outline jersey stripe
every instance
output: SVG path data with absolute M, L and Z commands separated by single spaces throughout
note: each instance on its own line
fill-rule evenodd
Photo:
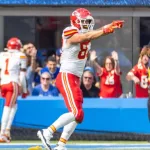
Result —
M 69 83 L 67 81 L 67 74 L 66 73 L 62 73 L 62 76 L 64 83 L 63 85 L 66 92 L 66 94 L 68 98 L 69 104 L 71 108 L 74 115 L 76 116 L 77 112 L 77 109 L 73 101 L 74 101 L 73 95 L 71 89 L 69 87 Z
M 9 106 L 13 106 L 16 102 L 16 101 L 18 94 L 18 87 L 17 83 L 13 82 L 12 83 L 13 89 L 13 93 L 11 97 L 10 104 Z
M 69 36 L 79 32 L 76 31 L 78 30 L 73 29 L 72 30 L 64 31 L 64 36 Z

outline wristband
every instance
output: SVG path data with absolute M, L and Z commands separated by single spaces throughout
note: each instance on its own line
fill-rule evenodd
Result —
M 103 33 L 106 34 L 113 33 L 114 31 L 115 30 L 111 27 L 107 28 L 104 27 L 103 29 Z

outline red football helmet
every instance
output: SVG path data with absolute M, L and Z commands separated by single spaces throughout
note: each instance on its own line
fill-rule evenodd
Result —
M 94 25 L 95 23 L 94 24 L 94 19 L 91 14 L 87 9 L 83 8 L 78 8 L 80 9 L 76 9 L 72 14 L 70 17 L 71 25 L 76 27 L 80 30 L 82 31 L 80 32 L 86 32 L 90 30 L 93 30 Z
M 13 37 L 9 39 L 7 43 L 7 49 L 10 50 L 20 50 L 22 48 L 22 44 L 20 40 L 21 39 L 15 38 L 17 37 Z

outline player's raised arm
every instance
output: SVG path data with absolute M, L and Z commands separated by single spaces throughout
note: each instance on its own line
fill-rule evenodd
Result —
M 109 34 L 114 32 L 114 29 L 118 29 L 123 27 L 124 21 L 122 20 L 113 21 L 113 22 L 100 28 L 96 30 L 93 30 L 94 24 L 95 26 L 94 19 L 89 11 L 81 10 L 83 9 L 78 9 L 78 11 L 74 11 L 71 16 L 70 19 L 72 26 L 76 27 L 77 29 L 81 31 L 82 32 L 77 32 L 77 33 L 72 35 L 68 40 L 68 43 L 71 44 L 75 43 L 79 43 L 90 40 L 89 41 L 99 38 L 100 36 Z

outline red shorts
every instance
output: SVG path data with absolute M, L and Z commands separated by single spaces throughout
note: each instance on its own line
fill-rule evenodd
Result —
M 56 86 L 64 98 L 65 102 L 66 105 L 69 111 L 73 113 L 75 117 L 78 122 L 82 122 L 84 114 L 83 112 L 82 105 L 83 101 L 83 97 L 82 92 L 80 88 L 80 78 L 72 74 L 68 73 L 60 72 L 57 76 L 56 82 Z
M 1 93 L 3 98 L 4 96 L 5 100 L 5 106 L 9 106 L 9 107 L 13 106 L 16 102 L 16 100 L 19 94 L 19 88 L 18 84 L 14 82 L 10 82 L 9 84 L 5 84 L 1 85 Z

